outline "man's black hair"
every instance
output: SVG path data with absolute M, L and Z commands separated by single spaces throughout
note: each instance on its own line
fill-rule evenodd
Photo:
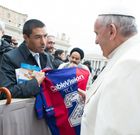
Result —
M 42 21 L 35 19 L 31 19 L 27 21 L 26 21 L 23 27 L 23 34 L 26 34 L 29 38 L 30 34 L 32 34 L 32 30 L 35 28 L 41 28 L 45 27 L 45 25 Z

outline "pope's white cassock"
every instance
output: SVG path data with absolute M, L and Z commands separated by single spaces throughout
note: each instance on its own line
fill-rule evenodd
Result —
M 81 135 L 140 135 L 140 39 L 138 35 L 130 38 L 126 41 L 109 55 L 110 59 L 105 69 L 101 73 L 87 92 L 86 102 L 85 105 L 84 112 L 82 120 Z

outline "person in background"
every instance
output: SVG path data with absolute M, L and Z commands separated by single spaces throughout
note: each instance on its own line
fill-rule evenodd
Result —
M 73 48 L 70 52 L 69 58 L 69 62 L 66 63 L 62 63 L 58 68 L 59 69 L 71 67 L 75 67 L 82 68 L 89 71 L 90 72 L 87 66 L 82 64 L 82 60 L 84 57 L 84 51 L 81 49 L 77 47 Z M 92 82 L 91 78 L 91 74 L 90 74 L 87 86 L 87 90 L 88 89 Z
M 93 74 L 92 70 L 93 71 L 91 66 L 91 62 L 87 60 L 88 61 L 85 61 L 82 63 L 88 67 L 91 74 L 92 82 L 93 83 L 97 77 L 98 76 L 95 72 L 94 76 Z
M 53 60 L 54 69 L 56 69 L 60 66 L 59 65 L 63 63 L 65 59 L 65 54 L 64 50 L 58 49 L 57 49 L 54 54 L 54 62 Z
M 7 78 L 9 83 L 7 87 L 7 84 L 6 86 L 10 91 L 12 95 L 13 98 L 26 98 L 30 97 L 35 96 L 40 92 L 40 85 L 44 79 L 46 77 L 45 76 L 44 72 L 38 72 L 34 73 L 34 78 L 26 82 L 20 83 L 22 84 L 17 83 L 15 70 L 19 68 L 20 68 L 22 62 L 23 63 L 39 66 L 42 70 L 43 69 L 47 67 L 53 68 L 48 54 L 44 52 L 44 51 L 46 47 L 47 37 L 47 33 L 45 24 L 41 21 L 36 19 L 31 19 L 27 21 L 26 21 L 23 27 L 23 34 L 24 40 L 18 48 L 13 49 L 13 50 L 8 52 L 3 55 L 3 58 L 1 62 L 0 70 L 5 74 Z M 0 98 L 4 98 L 2 95 Z M 38 61 L 37 59 L 38 57 Z
M 55 46 L 55 36 L 51 35 L 48 35 L 47 38 L 47 42 L 45 52 L 47 52 L 49 56 L 52 63 L 53 63 L 54 59 L 54 55 L 55 49 L 54 44 Z M 53 68 L 55 68 L 54 66 Z
M 7 41 L 2 38 L 4 34 L 5 28 L 5 24 L 4 23 L 0 21 L 0 64 L 2 59 L 3 54 L 13 49 L 13 48 Z
M 55 41 L 55 36 L 51 35 L 48 35 L 47 38 L 47 43 L 45 51 L 51 54 L 54 54 L 55 48 L 54 49 Z
M 69 62 L 69 54 L 66 54 L 64 62 L 67 63 L 65 62 Z
M 5 35 L 5 33 L 2 37 L 2 39 L 6 41 L 14 48 L 18 47 L 18 43 L 15 37 L 9 35 Z
M 92 73 L 91 62 L 87 60 L 82 63 L 88 67 L 90 72 Z
M 82 119 L 81 134 L 82 135 L 136 135 L 140 134 L 140 84 L 139 79 L 140 81 L 140 38 L 137 33 L 137 27 L 135 21 L 135 17 L 127 8 L 120 6 L 111 7 L 113 8 L 107 12 L 107 10 L 102 13 L 98 15 L 94 25 L 94 31 L 96 35 L 95 43 L 100 45 L 101 48 L 105 57 L 108 58 L 108 63 L 104 69 L 99 75 L 95 81 L 86 94 L 86 98 L 84 112 Z
M 79 67 L 83 68 L 87 70 L 89 70 L 87 66 L 83 65 L 81 62 L 84 57 L 84 53 L 82 49 L 75 47 L 77 48 L 73 48 L 70 53 L 69 58 L 69 62 L 61 64 L 59 67 L 59 68 L 72 67 Z

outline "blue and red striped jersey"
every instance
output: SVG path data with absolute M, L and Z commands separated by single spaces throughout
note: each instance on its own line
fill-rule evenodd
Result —
M 78 87 L 79 88 L 83 90 L 86 90 L 86 86 L 88 81 L 89 75 L 89 71 L 86 70 L 81 68 L 73 67 L 71 68 L 67 68 L 55 70 L 50 70 L 45 73 L 46 77 L 41 86 L 41 90 L 39 95 L 36 98 L 36 110 L 39 118 L 45 117 L 48 125 L 51 131 L 52 135 L 80 135 L 80 126 L 82 114 L 83 114 L 84 102 L 80 97 L 77 91 Z

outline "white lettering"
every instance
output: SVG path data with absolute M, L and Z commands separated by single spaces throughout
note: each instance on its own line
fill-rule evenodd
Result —
M 51 86 L 50 89 L 54 92 L 59 91 L 63 89 L 65 89 L 70 86 L 81 81 L 85 79 L 83 75 L 79 75 L 81 76 L 74 77 L 71 79 L 66 80 L 63 82 L 61 82 L 55 85 L 56 86 Z

